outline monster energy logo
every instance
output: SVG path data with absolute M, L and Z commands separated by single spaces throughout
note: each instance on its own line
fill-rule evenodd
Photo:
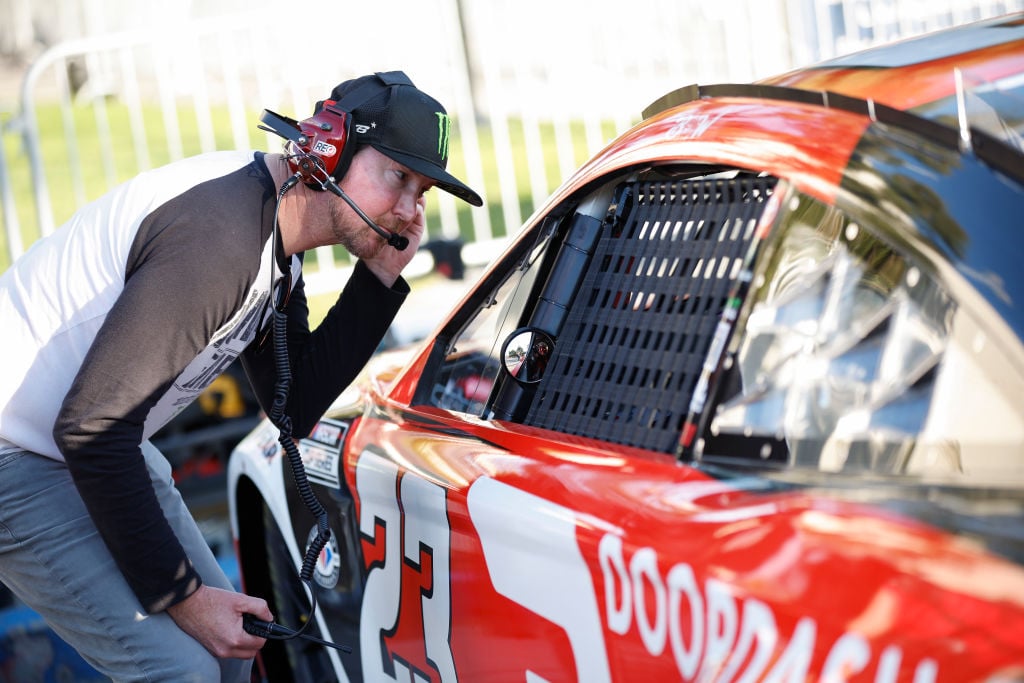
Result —
M 451 123 L 451 119 L 446 113 L 440 112 L 434 112 L 438 118 L 438 142 L 437 151 L 442 160 L 446 160 L 449 152 L 449 146 Z

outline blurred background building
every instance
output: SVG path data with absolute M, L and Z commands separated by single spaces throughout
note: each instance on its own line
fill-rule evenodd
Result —
M 444 102 L 457 122 L 452 168 L 485 196 L 485 208 L 469 210 L 441 192 L 431 199 L 428 216 L 432 237 L 485 243 L 516 231 L 528 215 L 584 160 L 638 120 L 641 109 L 669 90 L 693 83 L 746 82 L 877 44 L 1022 8 L 1024 0 L 639 0 L 631 3 L 600 0 L 395 0 L 388 2 L 281 3 L 264 0 L 0 0 L 0 131 L 0 196 L 4 229 L 0 234 L 0 268 L 69 216 L 74 209 L 137 172 L 192 153 L 224 148 L 280 149 L 280 141 L 257 130 L 257 116 L 263 107 L 300 119 L 341 80 L 370 71 L 402 69 L 423 89 Z M 317 254 L 321 271 L 344 265 L 345 255 L 325 248 Z

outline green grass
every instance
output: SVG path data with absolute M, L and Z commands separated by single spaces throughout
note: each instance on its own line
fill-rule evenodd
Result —
M 74 104 L 66 121 L 58 104 L 40 105 L 36 113 L 45 176 L 55 225 L 60 226 L 84 202 L 97 198 L 115 184 L 131 178 L 141 170 L 132 140 L 130 115 L 127 106 L 108 100 L 98 107 L 91 104 Z M 22 242 L 26 248 L 40 236 L 33 201 L 33 193 L 28 160 L 20 137 L 6 119 L 3 123 L 3 145 Z M 517 231 L 520 226 L 505 226 L 499 175 L 492 128 L 478 124 L 485 187 L 476 189 L 485 191 L 489 200 L 486 206 L 495 237 Z M 509 127 L 521 215 L 524 221 L 535 209 L 531 198 L 522 122 L 511 121 Z M 171 160 L 163 118 L 160 109 L 154 105 L 144 109 L 145 149 L 151 168 L 163 165 Z M 200 153 L 200 126 L 192 107 L 181 107 L 177 113 L 184 156 Z M 553 124 L 542 124 L 540 134 L 544 147 L 545 170 L 549 193 L 563 180 L 555 151 L 555 134 Z M 213 109 L 211 117 L 216 149 L 234 148 L 227 108 Z M 574 122 L 570 125 L 573 137 L 574 168 L 588 159 L 582 122 Z M 470 206 L 458 202 L 459 230 L 464 240 L 473 240 Z M 461 149 L 456 139 L 449 170 L 459 177 L 466 178 Z M 436 199 L 429 198 L 427 208 L 428 230 L 437 230 L 440 224 Z M 10 266 L 6 229 L 0 232 L 0 271 Z M 261 145 L 266 137 L 256 126 L 258 112 L 248 115 L 253 124 L 249 133 L 253 145 Z M 609 123 L 602 126 L 603 137 L 610 140 L 614 135 L 614 126 Z M 342 247 L 335 247 L 335 258 L 344 262 L 348 258 Z M 82 179 L 84 188 L 77 196 L 73 179 L 76 175 Z M 105 143 L 101 122 L 108 121 L 109 144 Z

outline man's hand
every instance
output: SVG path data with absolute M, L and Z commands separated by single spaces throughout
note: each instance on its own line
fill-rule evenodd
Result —
M 204 646 L 210 653 L 219 658 L 232 658 L 249 659 L 255 656 L 266 640 L 243 631 L 242 614 L 248 613 L 267 621 L 273 621 L 273 616 L 264 600 L 243 594 L 202 585 L 198 590 L 183 601 L 172 606 L 166 610 L 180 628 Z
M 400 251 L 390 246 L 385 246 L 372 258 L 362 259 L 368 268 L 387 286 L 391 287 L 416 253 L 426 230 L 425 221 L 425 196 L 420 196 L 417 201 L 415 215 L 412 221 L 400 233 L 408 239 L 408 245 L 405 250 Z

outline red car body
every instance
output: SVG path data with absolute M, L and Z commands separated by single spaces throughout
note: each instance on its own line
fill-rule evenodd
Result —
M 271 679 L 442 681 L 854 681 L 896 683 L 1024 681 L 1024 447 L 1021 255 L 1024 165 L 1016 136 L 1024 119 L 1024 16 L 979 23 L 745 86 L 686 87 L 653 104 L 642 121 L 587 163 L 529 220 L 516 240 L 426 342 L 400 354 L 382 354 L 301 445 L 306 471 L 330 513 L 333 540 L 318 557 L 318 635 L 353 649 L 345 654 L 311 645 L 268 643 L 260 669 Z M 699 258 L 707 274 L 716 263 L 725 293 L 702 309 L 674 309 L 644 334 L 667 335 L 702 315 L 683 390 L 664 389 L 683 355 L 640 346 L 605 362 L 611 338 L 573 353 L 568 333 L 577 324 L 579 344 L 603 309 L 628 315 L 702 297 L 700 271 L 673 291 L 613 286 L 590 312 L 572 313 L 619 257 L 631 275 L 656 268 L 666 248 L 603 256 L 605 265 L 562 270 L 554 249 L 573 239 L 568 217 L 601 205 L 583 224 L 602 236 L 616 231 L 616 212 L 654 190 L 603 191 L 652 177 L 667 194 L 724 176 L 760 202 L 737 256 Z M 314 521 L 301 505 L 271 425 L 263 424 L 235 450 L 229 471 L 232 518 L 245 590 L 268 598 L 280 622 L 301 618 L 309 605 L 296 573 Z M 539 383 L 520 381 L 497 366 L 520 329 L 552 336 L 556 352 Z M 975 127 L 969 102 L 980 89 L 992 93 L 1002 129 Z M 633 244 L 687 222 L 643 220 Z M 503 305 L 494 336 L 472 332 L 474 320 Z M 530 267 L 542 272 L 523 295 L 501 289 Z M 638 402 L 626 408 L 610 407 L 618 384 L 637 387 Z M 551 389 L 552 373 L 574 368 L 563 390 Z M 557 325 L 541 305 L 560 296 L 550 310 L 571 309 Z M 473 353 L 485 359 L 468 374 L 457 365 Z

